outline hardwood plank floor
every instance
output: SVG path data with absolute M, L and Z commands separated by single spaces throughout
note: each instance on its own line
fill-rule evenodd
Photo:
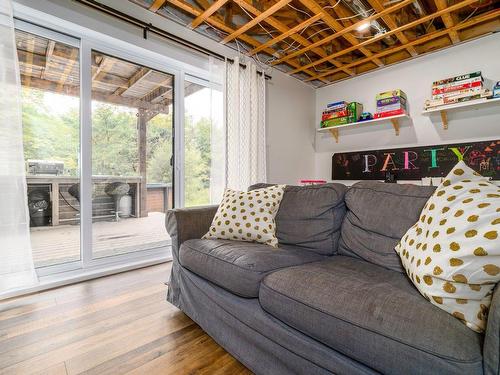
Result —
M 166 290 L 164 283 L 168 276 L 171 264 L 167 263 L 88 281 L 43 292 L 0 302 L 0 374 L 32 374 L 63 375 L 86 374 L 142 374 L 252 374 L 248 370 L 216 343 L 189 318 L 165 300 Z

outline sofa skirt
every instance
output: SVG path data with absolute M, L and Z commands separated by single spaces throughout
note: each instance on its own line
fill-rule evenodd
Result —
M 377 372 L 339 353 L 319 342 L 284 324 L 263 310 L 260 305 L 258 299 L 250 299 L 239 297 L 211 283 L 182 267 L 174 260 L 168 291 L 167 300 L 185 313 L 220 345 L 254 373 L 266 375 L 279 374 L 376 374 Z

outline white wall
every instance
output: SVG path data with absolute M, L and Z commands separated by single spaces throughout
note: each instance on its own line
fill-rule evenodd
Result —
M 500 104 L 479 110 L 465 110 L 458 112 L 449 113 L 449 130 L 443 130 L 439 114 L 429 117 L 421 114 L 425 100 L 430 98 L 432 81 L 456 75 L 480 70 L 486 78 L 500 82 L 500 33 L 489 36 L 387 68 L 316 90 L 315 126 L 319 127 L 321 113 L 327 103 L 340 100 L 362 102 L 366 111 L 375 112 L 375 95 L 380 92 L 400 88 L 408 95 L 410 109 L 411 122 L 403 123 L 399 136 L 396 136 L 391 124 L 376 125 L 350 129 L 339 129 L 340 136 L 338 144 L 329 134 L 317 133 L 315 140 L 315 174 L 316 178 L 331 179 L 331 157 L 335 152 L 364 150 L 397 147 L 440 144 L 476 140 L 486 140 L 500 137 Z
M 266 73 L 273 77 L 268 83 L 267 102 L 267 120 L 268 180 L 277 183 L 296 183 L 299 179 L 313 176 L 314 172 L 314 88 L 274 69 Z M 142 30 L 68 0 L 14 0 L 14 4 L 19 9 L 26 6 L 49 15 L 43 19 L 50 24 L 51 17 L 56 17 L 126 42 L 189 64 L 194 72 L 198 69 L 207 69 L 207 57 L 198 56 L 191 51 L 170 44 L 164 39 L 151 35 L 146 41 L 142 37 Z M 103 3 L 163 29 L 183 39 L 194 43 L 229 58 L 237 57 L 237 52 L 210 39 L 128 1 L 120 0 L 99 0 Z
M 278 183 L 297 184 L 300 179 L 314 178 L 314 141 L 315 133 L 313 129 L 315 120 L 314 116 L 315 94 L 314 89 L 291 77 L 281 74 L 274 75 L 272 80 L 268 81 L 267 92 L 267 106 L 268 110 L 267 117 L 268 129 L 267 133 L 268 175 L 268 181 Z

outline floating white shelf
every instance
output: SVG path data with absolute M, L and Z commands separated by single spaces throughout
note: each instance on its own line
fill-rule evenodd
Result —
M 459 109 L 467 109 L 465 108 L 475 109 L 489 105 L 496 105 L 500 104 L 500 98 L 488 99 L 484 98 L 453 104 L 445 105 L 425 110 L 421 113 L 424 115 L 429 115 L 433 113 L 439 112 L 441 116 L 442 123 L 444 130 L 448 129 L 448 118 L 447 113 L 454 110 Z
M 341 125 L 340 125 L 317 129 L 317 132 L 330 132 L 335 139 L 337 144 L 339 139 L 339 129 L 344 128 L 360 127 L 364 125 L 378 123 L 386 123 L 390 122 L 394 128 L 396 136 L 399 136 L 399 131 L 400 125 L 399 121 L 404 119 L 408 119 L 411 117 L 407 114 L 398 115 L 389 117 L 380 118 Z

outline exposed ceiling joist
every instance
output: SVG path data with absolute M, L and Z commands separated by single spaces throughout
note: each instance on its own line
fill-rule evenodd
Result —
M 289 3 L 292 0 L 279 0 L 279 1 L 263 12 L 258 16 L 254 18 L 232 33 L 224 38 L 220 43 L 225 44 L 232 40 L 236 38 L 262 21 L 266 18 L 270 16 Z
M 337 33 L 341 32 L 344 28 L 341 24 L 332 17 L 326 10 L 313 0 L 301 0 L 299 1 L 311 11 L 316 14 L 320 14 L 327 25 L 333 30 Z M 348 42 L 354 46 L 358 46 L 359 44 L 358 40 L 349 32 L 344 32 L 343 36 Z M 367 49 L 363 47 L 359 47 L 358 50 L 368 57 L 372 57 L 373 53 Z M 373 62 L 379 66 L 384 66 L 383 62 L 378 59 L 374 58 Z
M 388 14 L 381 17 L 382 19 L 387 25 L 391 30 L 397 29 L 398 27 L 397 23 L 396 23 L 391 15 Z M 384 9 L 384 7 L 380 1 L 381 0 L 368 0 L 371 6 L 380 14 Z M 402 44 L 406 44 L 410 41 L 406 37 L 403 32 L 396 32 L 395 35 Z M 418 55 L 417 51 L 411 46 L 408 46 L 407 50 L 410 54 L 410 55 L 414 57 Z
M 402 45 L 388 49 L 375 55 L 380 58 L 395 53 L 404 49 L 409 45 L 414 47 L 429 41 L 443 36 L 449 34 L 450 31 L 456 31 L 470 27 L 480 23 L 499 18 L 500 16 L 500 10 L 499 10 L 475 17 L 467 21 L 449 28 L 428 34 L 410 42 L 406 45 Z M 329 76 L 338 72 L 338 69 L 333 69 L 306 79 L 305 81 L 310 81 L 315 80 Z M 370 58 L 364 58 L 345 65 L 348 67 L 353 67 L 368 62 Z
M 224 5 L 229 1 L 227 0 L 216 0 L 201 14 L 193 20 L 189 27 L 193 29 L 197 27 Z
M 272 17 L 266 17 L 264 21 L 282 33 L 287 33 L 289 30 L 289 28 L 275 18 L 271 16 Z M 263 13 L 248 3 L 244 0 L 233 0 L 241 7 L 255 16 L 259 16 Z M 302 36 L 298 33 L 293 34 L 289 37 L 301 45 L 305 47 L 312 45 L 310 41 Z M 313 52 L 322 57 L 326 57 L 327 53 L 323 49 L 319 48 L 312 48 Z M 340 68 L 343 65 L 332 58 L 328 61 Z M 351 70 L 347 69 L 341 69 L 350 76 L 355 75 Z M 258 45 L 255 47 L 259 47 L 259 43 Z
M 453 30 L 451 28 L 454 26 L 454 22 L 452 16 L 448 13 L 443 13 L 441 16 L 446 28 L 450 28 L 451 30 L 449 34 L 451 40 L 453 44 L 459 43 L 460 39 L 457 32 Z M 442 10 L 446 8 L 447 6 L 447 1 L 445 0 L 434 0 L 437 8 L 438 10 Z
M 129 0 L 155 12 L 167 4 L 181 14 L 187 27 L 192 27 L 224 44 L 231 42 L 230 46 L 243 54 L 253 57 L 261 62 L 277 68 L 304 81 L 312 81 L 314 85 L 333 82 L 411 58 L 498 30 L 494 19 L 475 23 L 469 22 L 498 9 L 495 1 L 481 3 L 479 7 L 475 5 L 480 0 L 402 0 L 385 2 L 380 0 L 249 0 Z M 170 18 L 171 11 L 159 12 L 161 16 Z M 207 23 L 211 28 L 200 27 Z M 435 22 L 436 18 L 444 22 Z
M 406 6 L 415 0 L 403 0 L 403 1 L 388 8 L 381 12 L 368 17 L 361 21 L 355 23 L 339 32 L 332 34 L 328 37 L 321 40 L 309 46 L 302 49 L 289 54 L 281 59 L 272 64 L 284 62 L 291 58 L 302 54 L 315 47 L 322 45 L 340 37 L 345 33 L 352 31 L 358 28 L 363 24 L 367 22 L 370 22 L 379 18 L 386 14 L 391 13 Z
M 396 32 L 403 31 L 421 24 L 439 16 L 442 14 L 451 12 L 452 11 L 460 9 L 477 1 L 478 0 L 465 0 L 461 2 L 434 13 L 421 18 L 380 35 L 375 36 L 358 44 L 357 46 L 353 46 L 331 55 L 328 57 L 335 58 L 355 50 L 362 46 L 365 46 L 375 42 L 389 35 L 395 34 Z M 293 74 L 299 72 L 303 69 L 308 69 L 324 62 L 328 60 L 328 58 L 324 58 L 315 61 L 291 72 L 290 74 Z
M 300 31 L 309 26 L 316 21 L 322 17 L 318 14 L 306 20 L 294 27 L 274 38 L 255 48 L 248 53 L 249 56 L 252 56 L 257 53 L 261 51 L 267 47 L 270 47 L 290 36 Z
M 168 0 L 171 4 L 195 16 L 199 16 L 202 12 L 182 0 Z M 228 26 L 223 23 L 223 22 L 212 16 L 207 19 L 207 22 L 224 33 L 229 34 L 233 33 L 235 30 Z M 239 35 L 239 39 L 253 47 L 258 47 L 261 43 L 246 34 Z M 277 55 L 277 52 L 271 48 L 267 48 L 262 52 L 265 52 L 271 56 Z M 292 67 L 296 68 L 300 67 L 299 62 L 289 61 L 289 63 Z M 316 75 L 316 73 L 307 69 L 303 71 L 310 76 Z M 328 81 L 324 80 L 325 84 Z

